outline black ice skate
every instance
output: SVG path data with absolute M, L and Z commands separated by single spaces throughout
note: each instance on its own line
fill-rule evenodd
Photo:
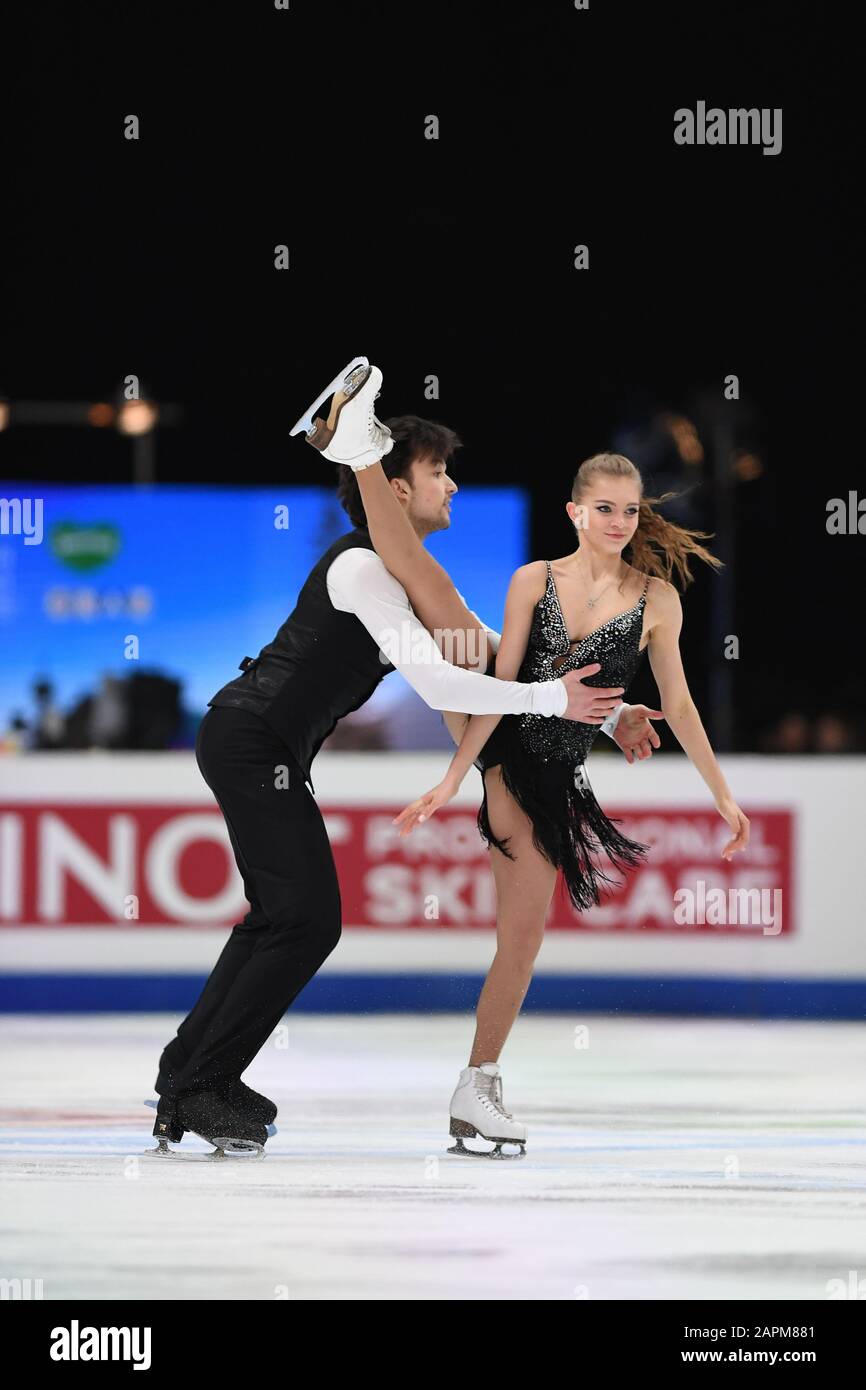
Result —
M 186 1131 L 173 1116 L 169 1111 L 170 1118 L 167 1124 L 166 1135 L 168 1142 L 178 1143 L 182 1141 L 183 1135 Z M 244 1104 L 243 1095 L 232 1102 L 236 1108 L 248 1114 L 251 1119 L 261 1120 L 261 1113 L 256 1113 Z M 160 1112 L 161 1100 L 149 1098 L 144 1100 L 145 1105 Z M 275 1123 L 266 1123 L 265 1127 L 268 1138 L 275 1136 L 279 1132 Z M 275 1112 L 276 1108 L 271 1101 L 267 1104 Z M 154 1131 L 155 1137 L 160 1137 L 155 1126 Z M 174 1134 L 167 1134 L 168 1129 L 172 1130 Z M 162 1114 L 165 1120 L 165 1110 Z M 254 1096 L 258 1093 L 250 1092 Z M 248 1091 L 249 1087 L 242 1090 Z M 231 1101 L 231 1096 L 226 1097 Z
M 158 1141 L 157 1149 L 145 1151 L 157 1155 L 181 1158 L 186 1156 L 168 1148 L 169 1144 L 180 1142 L 186 1129 L 214 1145 L 214 1153 L 205 1156 L 208 1160 L 232 1157 L 264 1157 L 264 1146 L 269 1135 L 266 1126 L 232 1105 L 215 1091 L 194 1092 L 176 1097 L 163 1096 L 160 1100 L 153 1132 Z
M 267 1097 L 247 1086 L 238 1078 L 222 1084 L 215 1083 L 215 1087 L 222 1096 L 237 1108 L 269 1127 L 269 1134 L 277 1131 L 272 1127 L 278 1112 L 276 1104 Z M 177 1074 L 187 1062 L 188 1058 L 181 1045 L 179 1038 L 175 1038 L 164 1048 L 159 1061 L 159 1070 L 154 1089 L 159 1097 L 171 1090 Z M 146 1104 L 155 1106 L 157 1102 L 147 1101 Z

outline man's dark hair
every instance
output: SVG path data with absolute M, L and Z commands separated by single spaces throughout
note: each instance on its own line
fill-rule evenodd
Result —
M 386 478 L 409 477 L 410 466 L 415 458 L 441 458 L 447 463 L 456 449 L 462 447 L 462 441 L 455 432 L 442 424 L 411 415 L 390 418 L 383 422 L 390 430 L 395 442 L 393 448 L 381 461 Z M 355 527 L 366 527 L 366 517 L 355 473 L 349 466 L 340 464 L 338 468 L 337 496 Z

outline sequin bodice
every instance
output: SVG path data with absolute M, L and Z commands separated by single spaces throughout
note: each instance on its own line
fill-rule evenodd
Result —
M 522 681 L 550 680 L 593 662 L 600 662 L 601 670 L 583 682 L 590 686 L 628 688 L 640 664 L 640 647 L 648 580 L 638 601 L 633 607 L 615 616 L 572 645 L 559 602 L 551 567 L 548 560 L 546 591 L 536 606 L 526 652 L 517 678 Z M 600 730 L 599 726 L 556 717 L 523 714 L 512 717 L 518 726 L 519 739 L 525 751 L 543 761 L 584 761 Z

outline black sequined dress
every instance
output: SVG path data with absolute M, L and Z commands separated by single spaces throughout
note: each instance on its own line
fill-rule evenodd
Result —
M 624 836 L 604 813 L 591 790 L 584 763 L 601 727 L 556 717 L 523 714 L 503 716 L 481 751 L 475 764 L 481 771 L 499 765 L 505 786 L 532 821 L 534 845 L 561 870 L 573 906 L 580 911 L 600 903 L 600 886 L 615 883 L 598 864 L 601 851 L 621 873 L 638 865 L 649 848 Z M 591 686 L 628 688 L 641 661 L 640 645 L 648 579 L 638 603 L 572 644 L 564 620 L 549 561 L 545 594 L 536 606 L 526 652 L 517 678 L 522 681 L 548 680 L 597 661 L 602 669 L 583 683 Z M 490 828 L 486 786 L 477 825 L 484 839 L 512 858 L 507 846 L 509 836 L 500 842 Z

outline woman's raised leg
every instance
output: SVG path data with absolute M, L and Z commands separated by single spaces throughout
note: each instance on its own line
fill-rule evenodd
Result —
M 356 475 L 374 548 L 389 571 L 404 587 L 416 616 L 432 635 L 445 659 L 455 665 L 484 672 L 493 653 L 485 630 L 464 604 L 446 570 L 427 550 L 416 534 L 403 508 L 394 493 L 379 462 L 359 470 Z

